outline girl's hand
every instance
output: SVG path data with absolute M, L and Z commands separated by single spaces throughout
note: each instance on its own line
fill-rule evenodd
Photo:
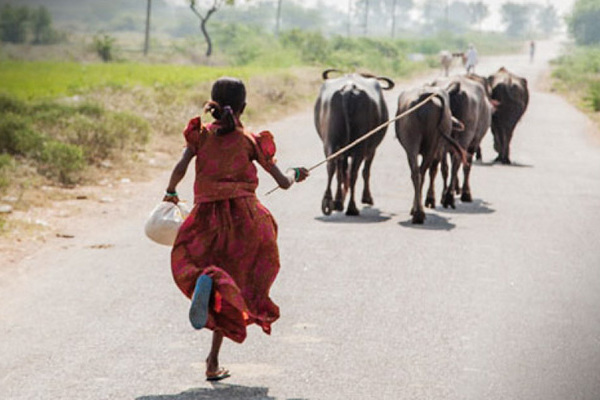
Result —
M 163 200 L 164 201 L 171 202 L 175 204 L 178 204 L 179 200 L 177 193 L 168 193 L 168 192 L 164 195 Z
M 294 168 L 295 174 L 295 181 L 297 182 L 301 182 L 305 180 L 310 174 L 310 173 L 306 168 L 302 167 L 297 167 L 299 168 Z

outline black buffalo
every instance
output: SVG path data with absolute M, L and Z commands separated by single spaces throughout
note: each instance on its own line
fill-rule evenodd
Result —
M 402 91 L 398 99 L 397 116 L 419 106 L 395 122 L 396 135 L 407 155 L 407 159 L 411 172 L 411 177 L 414 188 L 414 197 L 411 211 L 412 223 L 419 224 L 424 223 L 425 215 L 422 203 L 422 190 L 427 170 L 429 170 L 430 180 L 425 206 L 435 208 L 435 201 L 434 184 L 438 164 L 448 149 L 453 150 L 464 160 L 465 156 L 464 150 L 451 136 L 452 131 L 462 131 L 464 128 L 463 124 L 451 115 L 449 97 L 447 91 L 439 87 L 425 86 Z M 420 106 L 418 105 L 427 100 L 431 95 L 435 96 Z M 418 160 L 419 154 L 422 158 L 419 166 Z
M 494 139 L 494 148 L 498 154 L 496 161 L 506 164 L 510 164 L 510 145 L 515 127 L 526 110 L 529 102 L 529 94 L 527 80 L 512 73 L 504 68 L 500 68 L 497 72 L 487 78 L 491 89 L 491 96 L 498 104 L 495 112 L 492 118 L 491 128 Z
M 325 70 L 322 75 L 324 80 L 315 105 L 314 113 L 316 129 L 323 142 L 325 155 L 329 156 L 388 120 L 388 111 L 381 91 L 393 88 L 394 84 L 389 78 L 372 76 L 361 74 L 350 74 L 330 79 L 329 74 L 336 70 Z M 364 185 L 362 203 L 373 204 L 369 186 L 370 169 L 377 147 L 382 141 L 387 129 L 386 127 L 379 129 L 375 134 L 343 154 L 327 163 L 328 177 L 327 187 L 322 202 L 322 211 L 327 216 L 334 210 L 343 212 L 345 196 L 350 190 L 350 199 L 346 211 L 346 215 L 358 215 L 359 211 L 355 203 L 354 190 L 360 165 L 364 161 L 363 173 Z M 331 190 L 331 183 L 335 174 L 337 174 L 337 189 L 334 201 Z M 379 83 L 385 83 L 385 87 Z
M 472 164 L 473 156 L 478 149 L 484 136 L 490 128 L 492 115 L 494 111 L 494 106 L 490 96 L 490 89 L 485 78 L 474 75 L 469 76 L 462 75 L 446 80 L 439 80 L 435 82 L 436 85 L 447 89 L 450 99 L 450 108 L 453 116 L 460 120 L 464 125 L 465 130 L 455 135 L 456 140 L 467 152 L 467 162 L 463 164 L 464 180 L 462 188 L 458 188 L 458 171 L 460 167 L 460 161 L 456 156 L 452 156 L 452 166 L 450 184 L 444 185 L 446 190 L 442 197 L 442 206 L 454 208 L 454 195 L 460 192 L 462 202 L 472 202 L 472 197 L 469 178 Z M 447 178 L 447 169 L 442 162 L 442 172 L 445 182 Z

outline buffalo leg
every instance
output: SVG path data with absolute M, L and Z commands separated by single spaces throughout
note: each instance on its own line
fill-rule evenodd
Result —
M 422 224 L 425 219 L 425 213 L 422 204 L 422 198 L 423 176 L 419 167 L 417 163 L 417 157 L 409 157 L 408 160 L 411 172 L 411 178 L 413 183 L 414 191 L 414 196 L 412 210 L 411 208 L 412 222 L 414 224 Z
M 331 185 L 333 178 L 336 169 L 335 160 L 333 161 L 328 161 L 327 166 L 328 178 L 326 190 L 322 202 L 322 211 L 324 215 L 329 215 L 332 213 L 334 204 L 333 205 L 333 201 L 331 189 Z
M 350 194 L 350 198 L 348 206 L 346 211 L 346 215 L 351 216 L 359 216 L 359 211 L 355 202 L 355 185 L 357 180 L 359 167 L 362 162 L 362 157 L 355 157 L 353 156 L 351 161 L 350 168 L 350 184 L 349 188 Z
M 438 168 L 439 160 L 435 159 L 432 162 L 429 168 L 430 185 L 429 186 L 425 202 L 425 207 L 435 209 L 435 189 L 434 185 L 435 181 L 435 176 L 436 178 Z
M 348 184 L 347 179 L 347 158 L 339 158 L 333 162 L 337 164 L 337 187 L 335 199 L 333 203 L 333 209 L 336 211 L 343 211 L 344 207 L 344 203 L 346 195 Z
M 472 202 L 472 198 L 470 188 L 469 180 L 472 163 L 473 157 L 473 153 L 468 153 L 467 158 L 467 163 L 463 167 L 464 176 L 464 180 L 461 198 L 461 202 Z
M 442 200 L 442 204 L 445 208 L 452 207 L 454 210 L 455 206 L 454 195 L 457 184 L 457 180 L 458 170 L 460 166 L 460 162 L 456 156 L 452 155 L 451 157 L 452 165 L 450 177 L 450 182 L 445 193 L 444 194 Z
M 371 154 L 365 158 L 365 160 L 362 173 L 364 182 L 364 186 L 362 198 L 362 203 L 365 204 L 372 205 L 374 204 L 370 190 L 370 171 L 374 155 L 375 154 Z

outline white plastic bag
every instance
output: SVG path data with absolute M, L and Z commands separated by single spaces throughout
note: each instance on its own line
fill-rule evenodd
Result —
M 160 244 L 169 246 L 173 245 L 179 229 L 181 225 L 190 212 L 188 207 L 183 202 L 179 202 L 177 205 L 171 202 L 163 201 L 154 208 L 147 219 L 145 226 L 145 234 L 153 241 Z

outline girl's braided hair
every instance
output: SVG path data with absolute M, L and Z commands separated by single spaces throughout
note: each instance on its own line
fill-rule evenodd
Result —
M 204 107 L 204 112 L 210 112 L 214 119 L 220 122 L 222 126 L 215 132 L 219 135 L 230 133 L 236 129 L 236 114 L 241 113 L 245 107 L 246 101 L 246 90 L 242 81 L 236 78 L 224 77 L 219 79 L 213 84 L 211 92 L 211 101 L 207 102 Z

